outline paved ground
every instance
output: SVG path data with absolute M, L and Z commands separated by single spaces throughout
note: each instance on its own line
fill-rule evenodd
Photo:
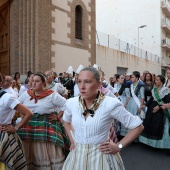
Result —
M 126 170 L 170 170 L 170 149 L 168 150 L 156 149 L 140 143 L 132 143 L 132 144 L 122 150 L 121 155 L 125 165 Z

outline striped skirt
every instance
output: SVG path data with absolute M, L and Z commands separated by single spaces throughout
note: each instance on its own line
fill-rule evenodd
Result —
M 104 154 L 99 151 L 99 145 L 95 145 L 87 144 L 88 145 L 80 144 L 76 144 L 76 146 L 74 150 L 70 152 L 65 162 L 62 170 L 103 170 L 125 170 L 124 165 L 119 153 L 112 155 L 114 154 Z
M 65 160 L 65 156 L 62 147 L 49 142 L 41 142 L 23 141 L 23 145 L 25 149 L 25 155 L 27 162 L 28 170 L 61 170 L 63 166 Z
M 12 134 L 4 132 L 0 132 L 0 162 L 2 162 L 6 165 L 6 169 L 17 170 L 26 170 L 27 168 L 25 157 L 23 151 L 23 146 L 21 141 L 17 134 Z

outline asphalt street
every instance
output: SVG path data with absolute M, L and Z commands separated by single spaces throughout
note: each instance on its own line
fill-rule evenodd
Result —
M 159 149 L 153 148 L 143 144 L 139 143 L 132 143 L 132 144 L 125 148 L 121 151 L 121 155 L 125 165 L 126 170 L 170 170 L 170 149 Z

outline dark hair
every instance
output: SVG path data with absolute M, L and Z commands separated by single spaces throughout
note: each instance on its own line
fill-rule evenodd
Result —
M 18 73 L 20 77 L 20 73 L 19 72 L 15 72 L 14 79 L 15 80 L 16 80 L 16 76 Z
M 27 73 L 27 77 L 29 77 L 33 74 L 35 74 L 33 72 L 29 71 Z
M 137 79 L 138 77 L 138 81 L 140 77 L 140 72 L 139 71 L 135 71 L 131 74 L 134 75 Z
M 115 78 L 116 76 L 116 80 L 117 82 L 120 77 L 120 75 L 118 74 L 114 74 Z
M 96 82 L 100 82 L 101 78 L 100 73 L 96 68 L 92 67 L 87 67 L 83 69 L 79 72 L 86 71 L 88 71 L 92 73 L 94 76 L 94 78 L 98 81 Z
M 57 77 L 57 73 L 55 72 L 53 72 L 53 76 Z
M 144 82 L 146 82 L 146 76 L 149 74 L 150 76 L 150 81 L 152 82 L 153 81 L 152 76 L 152 74 L 151 73 L 146 73 L 144 78 Z
M 40 73 L 37 73 L 33 75 L 35 76 L 39 76 L 44 84 L 45 81 L 46 83 L 46 78 L 44 74 Z
M 59 76 L 63 76 L 63 73 L 59 73 Z
M 73 78 L 75 76 L 75 72 L 73 70 Z
M 156 77 L 159 77 L 161 82 L 164 84 L 165 84 L 165 79 L 166 81 L 165 76 L 161 75 L 157 75 Z
M 28 76 L 25 80 L 25 84 L 28 84 Z

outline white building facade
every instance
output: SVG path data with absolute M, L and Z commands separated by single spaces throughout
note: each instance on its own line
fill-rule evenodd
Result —
M 140 49 L 137 53 L 137 56 L 141 57 L 142 50 L 144 50 L 148 53 L 152 53 L 159 58 L 160 67 L 164 70 L 169 67 L 170 61 L 170 42 L 169 38 L 170 28 L 170 23 L 169 19 L 170 15 L 170 1 L 166 0 L 144 0 L 140 1 L 132 0 L 124 1 L 126 0 L 96 0 L 96 28 L 102 32 L 106 33 L 117 38 L 126 42 Z

